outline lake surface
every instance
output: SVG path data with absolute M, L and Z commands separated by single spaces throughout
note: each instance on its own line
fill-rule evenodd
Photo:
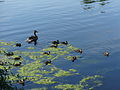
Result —
M 25 39 L 33 33 L 33 30 L 38 30 L 38 37 L 39 35 L 38 45 L 34 47 L 42 48 L 52 41 L 55 40 L 67 41 L 71 43 L 71 44 L 84 50 L 84 53 L 82 54 L 82 58 L 74 63 L 74 68 L 78 70 L 78 72 L 82 73 L 83 77 L 85 75 L 94 75 L 99 74 L 103 76 L 104 76 L 103 83 L 103 85 L 99 87 L 95 88 L 95 90 L 120 90 L 120 77 L 119 79 L 120 73 L 120 21 L 120 17 L 119 19 L 120 13 L 120 4 L 119 6 L 120 0 L 101 0 L 101 2 L 86 3 L 81 0 L 4 0 L 4 2 L 0 2 L 0 40 L 11 41 L 15 41 L 23 43 L 26 47 L 28 45 L 25 41 Z M 32 86 L 28 83 L 24 88 L 27 89 L 40 87 L 38 86 L 40 85 Z M 106 51 L 110 52 L 110 56 L 108 57 L 103 56 L 103 52 L 104 52 Z

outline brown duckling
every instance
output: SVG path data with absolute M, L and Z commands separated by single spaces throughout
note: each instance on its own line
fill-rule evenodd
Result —
M 18 83 L 23 85 L 24 87 L 25 80 L 23 79 L 24 80 L 19 80 Z
M 0 65 L 4 65 L 4 62 L 0 61 Z
M 50 55 L 50 51 L 49 52 L 45 52 L 42 54 L 46 55 Z
M 12 52 L 5 52 L 4 50 L 5 55 L 8 56 L 13 56 L 15 54 Z
M 82 49 L 73 50 L 76 51 L 74 52 L 81 53 L 82 55 L 83 51 Z
M 104 56 L 109 56 L 110 55 L 109 52 L 104 52 Z
M 58 46 L 58 44 L 55 44 L 50 46 L 51 47 L 57 48 Z
M 21 47 L 23 45 L 20 43 L 16 43 L 16 47 Z
M 59 44 L 60 43 L 59 40 L 55 40 L 57 41 L 52 41 L 52 44 Z
M 15 57 L 14 60 L 20 60 L 21 58 L 21 56 L 17 56 L 19 57 Z
M 15 66 L 21 66 L 22 63 L 20 62 L 16 64 L 12 64 Z
M 74 55 L 71 59 L 73 63 L 75 60 L 77 60 L 77 57 L 75 56 Z
M 68 45 L 68 41 L 64 41 L 66 42 L 61 42 L 61 44 Z
M 46 65 L 51 64 L 51 59 L 50 61 L 46 61 L 45 64 Z

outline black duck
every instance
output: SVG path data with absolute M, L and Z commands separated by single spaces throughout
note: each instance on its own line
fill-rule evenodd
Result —
M 38 33 L 38 31 L 34 30 L 34 36 L 31 36 L 26 39 L 27 42 L 30 43 L 34 42 L 34 45 L 38 44 L 37 43 L 38 37 L 36 33 Z

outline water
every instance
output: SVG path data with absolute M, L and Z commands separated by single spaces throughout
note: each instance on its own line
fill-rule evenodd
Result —
M 84 51 L 83 58 L 78 62 L 74 63 L 75 68 L 79 70 L 80 74 L 82 71 L 83 75 L 91 75 L 100 74 L 104 76 L 103 82 L 104 82 L 103 86 L 96 88 L 96 90 L 120 90 L 120 85 L 119 87 L 120 79 L 119 77 L 120 73 L 120 60 L 119 62 L 120 55 L 119 57 L 120 49 L 119 51 L 120 45 L 120 27 L 119 22 L 120 24 L 120 20 L 119 16 L 120 16 L 119 0 L 109 0 L 101 2 L 96 2 L 87 4 L 82 2 L 82 0 L 29 0 L 4 0 L 4 2 L 0 2 L 0 38 L 1 40 L 10 41 L 16 41 L 21 42 L 25 45 L 28 45 L 27 44 L 24 40 L 29 36 L 32 34 L 33 30 L 38 30 L 38 34 L 39 38 L 37 47 L 42 47 L 48 43 L 53 40 L 57 40 L 58 39 L 62 41 L 66 40 L 68 41 L 75 46 L 78 47 L 82 48 Z M 104 51 L 109 51 L 110 53 L 110 57 L 105 57 L 102 55 Z M 29 88 L 28 84 L 25 88 Z M 36 87 L 38 86 L 37 84 Z

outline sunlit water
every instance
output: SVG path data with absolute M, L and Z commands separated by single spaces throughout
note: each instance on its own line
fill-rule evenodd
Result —
M 83 57 L 72 64 L 70 64 L 71 62 L 67 65 L 67 62 L 63 63 L 59 62 L 58 67 L 60 67 L 64 64 L 68 66 L 65 67 L 70 67 L 78 70 L 78 72 L 82 74 L 82 78 L 83 77 L 87 75 L 94 75 L 99 74 L 104 76 L 103 82 L 103 86 L 96 88 L 96 90 L 120 90 L 120 77 L 119 79 L 120 73 L 120 39 L 120 17 L 119 19 L 120 13 L 120 7 L 119 5 L 120 1 L 118 0 L 110 0 L 106 1 L 87 4 L 83 3 L 82 0 L 4 0 L 4 2 L 0 2 L 0 40 L 11 41 L 15 41 L 23 43 L 23 47 L 29 46 L 28 45 L 25 41 L 25 40 L 28 36 L 32 35 L 33 30 L 38 30 L 38 37 L 39 35 L 38 45 L 35 47 L 42 48 L 46 46 L 50 43 L 50 41 L 56 40 L 58 39 L 62 41 L 68 41 L 73 45 L 77 47 L 81 48 L 85 51 L 84 52 L 81 56 Z M 40 87 L 40 85 L 36 85 L 32 86 L 31 83 L 28 82 L 24 88 L 36 88 Z M 109 51 L 111 56 L 107 57 L 103 56 L 103 52 L 106 52 L 104 51 Z M 29 45 L 32 46 L 34 45 Z

